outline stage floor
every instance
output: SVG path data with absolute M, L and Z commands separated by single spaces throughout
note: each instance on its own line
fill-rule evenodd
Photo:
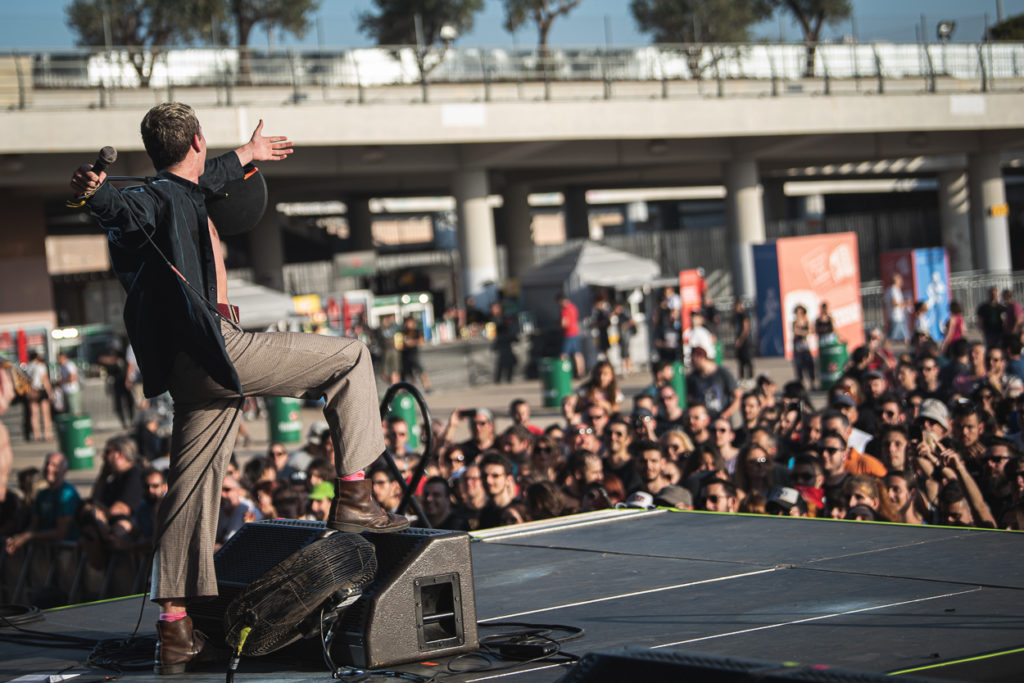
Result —
M 824 665 L 874 673 L 912 672 L 913 676 L 951 680 L 1020 681 L 1024 665 L 1024 534 L 1011 532 L 667 511 L 607 511 L 477 533 L 472 550 L 478 621 L 485 623 L 509 621 L 584 627 L 585 637 L 565 644 L 564 649 L 574 654 L 628 647 Z M 136 624 L 142 599 L 132 598 L 49 611 L 28 629 L 100 639 L 126 636 Z M 86 651 L 41 648 L 1 642 L 0 677 L 38 680 L 85 659 Z M 322 662 L 245 660 L 236 680 L 313 681 L 328 677 Z M 556 681 L 568 667 L 539 663 L 502 671 L 460 673 L 448 681 Z M 157 608 L 147 601 L 140 634 L 153 635 Z M 430 675 L 446 664 L 443 659 L 430 666 L 415 664 L 396 669 Z M 158 680 L 149 672 L 125 672 L 126 680 Z M 190 680 L 223 680 L 223 671 L 189 676 Z M 460 660 L 458 666 L 476 665 L 478 661 Z

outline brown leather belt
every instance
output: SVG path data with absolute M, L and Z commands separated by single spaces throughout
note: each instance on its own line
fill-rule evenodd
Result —
M 240 322 L 239 314 L 239 310 L 237 306 L 223 303 L 218 303 L 217 305 L 219 313 L 226 319 L 236 324 Z

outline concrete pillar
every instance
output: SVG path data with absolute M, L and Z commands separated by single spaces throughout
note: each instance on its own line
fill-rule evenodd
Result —
M 352 251 L 368 251 L 374 249 L 372 230 L 372 217 L 369 206 L 369 198 L 365 196 L 351 196 L 346 198 L 345 202 L 347 210 L 346 216 L 349 229 L 349 243 Z
M 749 300 L 755 298 L 756 291 L 753 262 L 752 245 L 765 241 L 765 226 L 761 187 L 759 181 L 756 160 L 741 158 L 725 163 L 726 213 L 729 238 L 733 246 L 733 281 L 734 295 Z
M 286 218 L 275 209 L 278 199 L 271 191 L 268 197 L 267 209 L 262 218 L 250 234 L 249 239 L 250 257 L 255 283 L 284 292 L 283 268 L 284 264 L 282 226 Z
M 505 245 L 509 278 L 518 278 L 524 272 L 534 265 L 534 245 L 532 235 L 532 216 L 528 200 L 528 185 L 520 183 L 508 185 L 503 193 L 503 209 L 500 224 L 501 235 L 499 241 Z
M 564 214 L 566 239 L 590 238 L 588 207 L 585 194 L 586 190 L 582 187 L 574 186 L 566 189 L 564 193 Z
M 476 299 L 477 307 L 484 310 L 495 297 L 495 288 L 486 283 L 498 284 L 498 269 L 493 212 L 487 201 L 489 188 L 486 169 L 464 169 L 455 173 L 453 180 L 453 193 L 456 200 L 458 220 L 458 240 L 463 266 L 463 297 L 472 296 Z
M 951 272 L 970 270 L 974 268 L 971 234 L 968 176 L 965 170 L 952 170 L 938 174 L 938 188 L 941 240 L 949 255 Z
M 976 263 L 978 267 L 991 274 L 1008 274 L 1012 268 L 1011 261 L 1008 218 L 1005 189 L 998 152 L 979 152 L 968 156 L 971 187 L 972 227 L 975 238 Z

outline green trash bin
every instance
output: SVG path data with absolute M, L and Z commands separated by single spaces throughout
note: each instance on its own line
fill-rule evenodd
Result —
M 836 340 L 823 343 L 819 347 L 819 369 L 820 389 L 827 392 L 841 377 L 848 358 L 846 342 Z
M 91 417 L 87 415 L 81 415 L 61 414 L 56 417 L 56 429 L 61 451 L 66 457 L 69 469 L 73 470 L 88 469 L 93 468 L 95 451 L 92 438 L 92 424 Z
M 568 359 L 546 357 L 539 360 L 539 371 L 542 384 L 542 406 L 547 407 L 560 407 L 563 399 L 572 393 L 572 362 Z
M 687 407 L 687 394 L 685 370 L 682 361 L 676 361 L 672 364 L 673 374 L 671 384 L 677 395 L 677 401 L 680 408 L 685 410 Z
M 417 420 L 418 411 L 416 402 L 410 394 L 402 392 L 397 394 L 392 401 L 389 408 L 391 414 L 396 415 L 404 420 L 408 427 L 408 446 L 414 449 L 418 448 L 420 444 L 420 440 L 421 428 Z
M 298 443 L 302 442 L 301 400 L 290 397 L 271 397 L 268 401 L 268 416 L 271 442 L 287 444 L 292 443 Z

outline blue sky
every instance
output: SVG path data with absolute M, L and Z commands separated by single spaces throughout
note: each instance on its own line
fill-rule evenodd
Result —
M 828 30 L 831 37 L 855 34 L 861 40 L 914 41 L 924 13 L 929 39 L 933 39 L 937 21 L 951 19 L 958 22 L 954 40 L 976 41 L 982 32 L 986 14 L 994 24 L 999 0 L 853 0 L 854 20 Z M 21 48 L 66 48 L 74 45 L 74 37 L 65 24 L 64 9 L 69 0 L 0 0 L 0 51 Z M 650 42 L 648 37 L 638 32 L 628 8 L 629 0 L 584 0 L 573 13 L 556 21 L 550 38 L 553 45 L 600 45 L 607 42 L 621 46 L 638 45 Z M 355 16 L 373 6 L 371 0 L 322 0 L 317 26 L 301 42 L 291 36 L 274 36 L 274 45 L 317 45 L 319 34 L 323 45 L 335 47 L 361 47 L 373 44 L 358 32 Z M 457 46 L 529 47 L 537 43 L 536 30 L 527 27 L 512 35 L 502 29 L 502 0 L 485 0 L 485 8 L 477 17 L 474 31 L 457 39 Z M 771 40 L 800 38 L 800 30 L 793 24 L 775 19 L 756 26 L 755 36 Z M 1024 12 L 1024 0 L 1001 0 L 1005 17 Z M 267 46 L 267 35 L 253 35 L 253 46 Z

